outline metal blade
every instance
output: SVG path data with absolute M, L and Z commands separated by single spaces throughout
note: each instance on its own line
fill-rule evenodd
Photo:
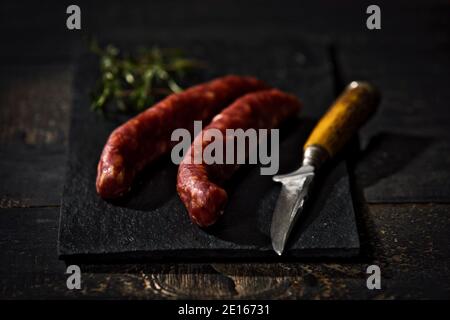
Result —
M 314 177 L 314 167 L 310 166 L 302 166 L 300 169 L 289 174 L 274 177 L 273 180 L 282 183 L 282 187 L 278 198 L 272 219 L 271 230 L 271 236 L 273 249 L 280 255 L 282 254 L 292 229 L 296 221 L 302 210 L 310 188 L 311 183 Z

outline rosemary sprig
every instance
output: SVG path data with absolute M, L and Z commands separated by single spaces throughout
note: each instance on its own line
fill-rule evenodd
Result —
M 92 97 L 92 110 L 104 112 L 106 105 L 110 102 L 115 102 L 119 110 L 126 113 L 139 112 L 153 104 L 156 100 L 169 94 L 183 91 L 178 82 L 188 73 L 194 69 L 202 67 L 202 63 L 193 59 L 186 58 L 180 49 L 165 49 L 154 47 L 147 49 L 140 49 L 135 56 L 127 53 L 121 53 L 119 49 L 112 45 L 108 45 L 104 48 L 100 47 L 97 42 L 92 41 L 90 50 L 99 56 L 100 69 L 101 75 Z

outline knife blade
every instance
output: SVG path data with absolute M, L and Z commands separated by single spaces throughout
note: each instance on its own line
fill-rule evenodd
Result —
M 278 197 L 272 219 L 271 230 L 272 247 L 278 255 L 282 255 L 292 230 L 298 218 L 302 213 L 314 181 L 315 174 L 322 165 L 337 154 L 357 131 L 374 113 L 380 101 L 379 91 L 369 83 L 360 81 L 353 81 L 335 101 L 327 112 L 320 120 L 308 138 L 303 148 L 303 162 L 300 168 L 288 174 L 274 176 L 273 180 L 282 184 L 280 193 Z

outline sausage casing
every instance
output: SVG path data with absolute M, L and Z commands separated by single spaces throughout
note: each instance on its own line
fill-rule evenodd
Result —
M 199 156 L 203 159 L 203 151 L 214 139 L 208 139 L 206 132 L 210 129 L 219 129 L 222 135 L 222 144 L 227 140 L 226 129 L 270 129 L 278 127 L 283 120 L 294 115 L 300 110 L 301 103 L 295 96 L 273 89 L 248 94 L 240 98 L 213 118 L 212 122 L 197 136 L 180 164 L 177 177 L 177 191 L 193 222 L 202 227 L 211 226 L 222 214 L 227 201 L 227 192 L 219 185 L 231 177 L 238 168 L 239 164 L 211 164 L 207 165 L 204 160 L 201 164 L 196 164 L 194 158 Z M 248 153 L 248 147 L 245 152 Z

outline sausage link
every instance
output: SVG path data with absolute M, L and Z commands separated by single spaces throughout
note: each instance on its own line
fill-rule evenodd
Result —
M 97 170 L 96 188 L 99 195 L 104 198 L 117 198 L 129 191 L 136 175 L 146 166 L 157 158 L 171 150 L 172 146 L 171 137 L 173 130 L 180 128 L 185 128 L 193 131 L 193 120 L 203 120 L 208 121 L 216 114 L 240 96 L 250 92 L 267 89 L 269 87 L 257 78 L 230 75 L 207 82 L 190 88 L 178 94 L 172 94 L 157 104 L 136 116 L 114 130 L 109 137 L 101 155 Z
M 218 129 L 222 136 L 220 143 L 225 147 L 227 139 L 234 138 L 226 135 L 226 129 L 270 129 L 278 127 L 283 120 L 294 115 L 300 110 L 301 103 L 295 96 L 273 89 L 248 94 L 240 98 L 216 116 L 212 121 L 195 139 L 179 166 L 177 180 L 177 191 L 192 220 L 201 227 L 213 225 L 223 212 L 227 201 L 227 193 L 220 185 L 226 180 L 230 178 L 239 167 L 238 163 L 230 164 L 213 164 L 207 165 L 203 160 L 201 164 L 196 164 L 195 158 L 202 159 L 203 151 L 214 139 L 207 135 L 208 129 Z M 245 151 L 247 156 L 250 146 Z

